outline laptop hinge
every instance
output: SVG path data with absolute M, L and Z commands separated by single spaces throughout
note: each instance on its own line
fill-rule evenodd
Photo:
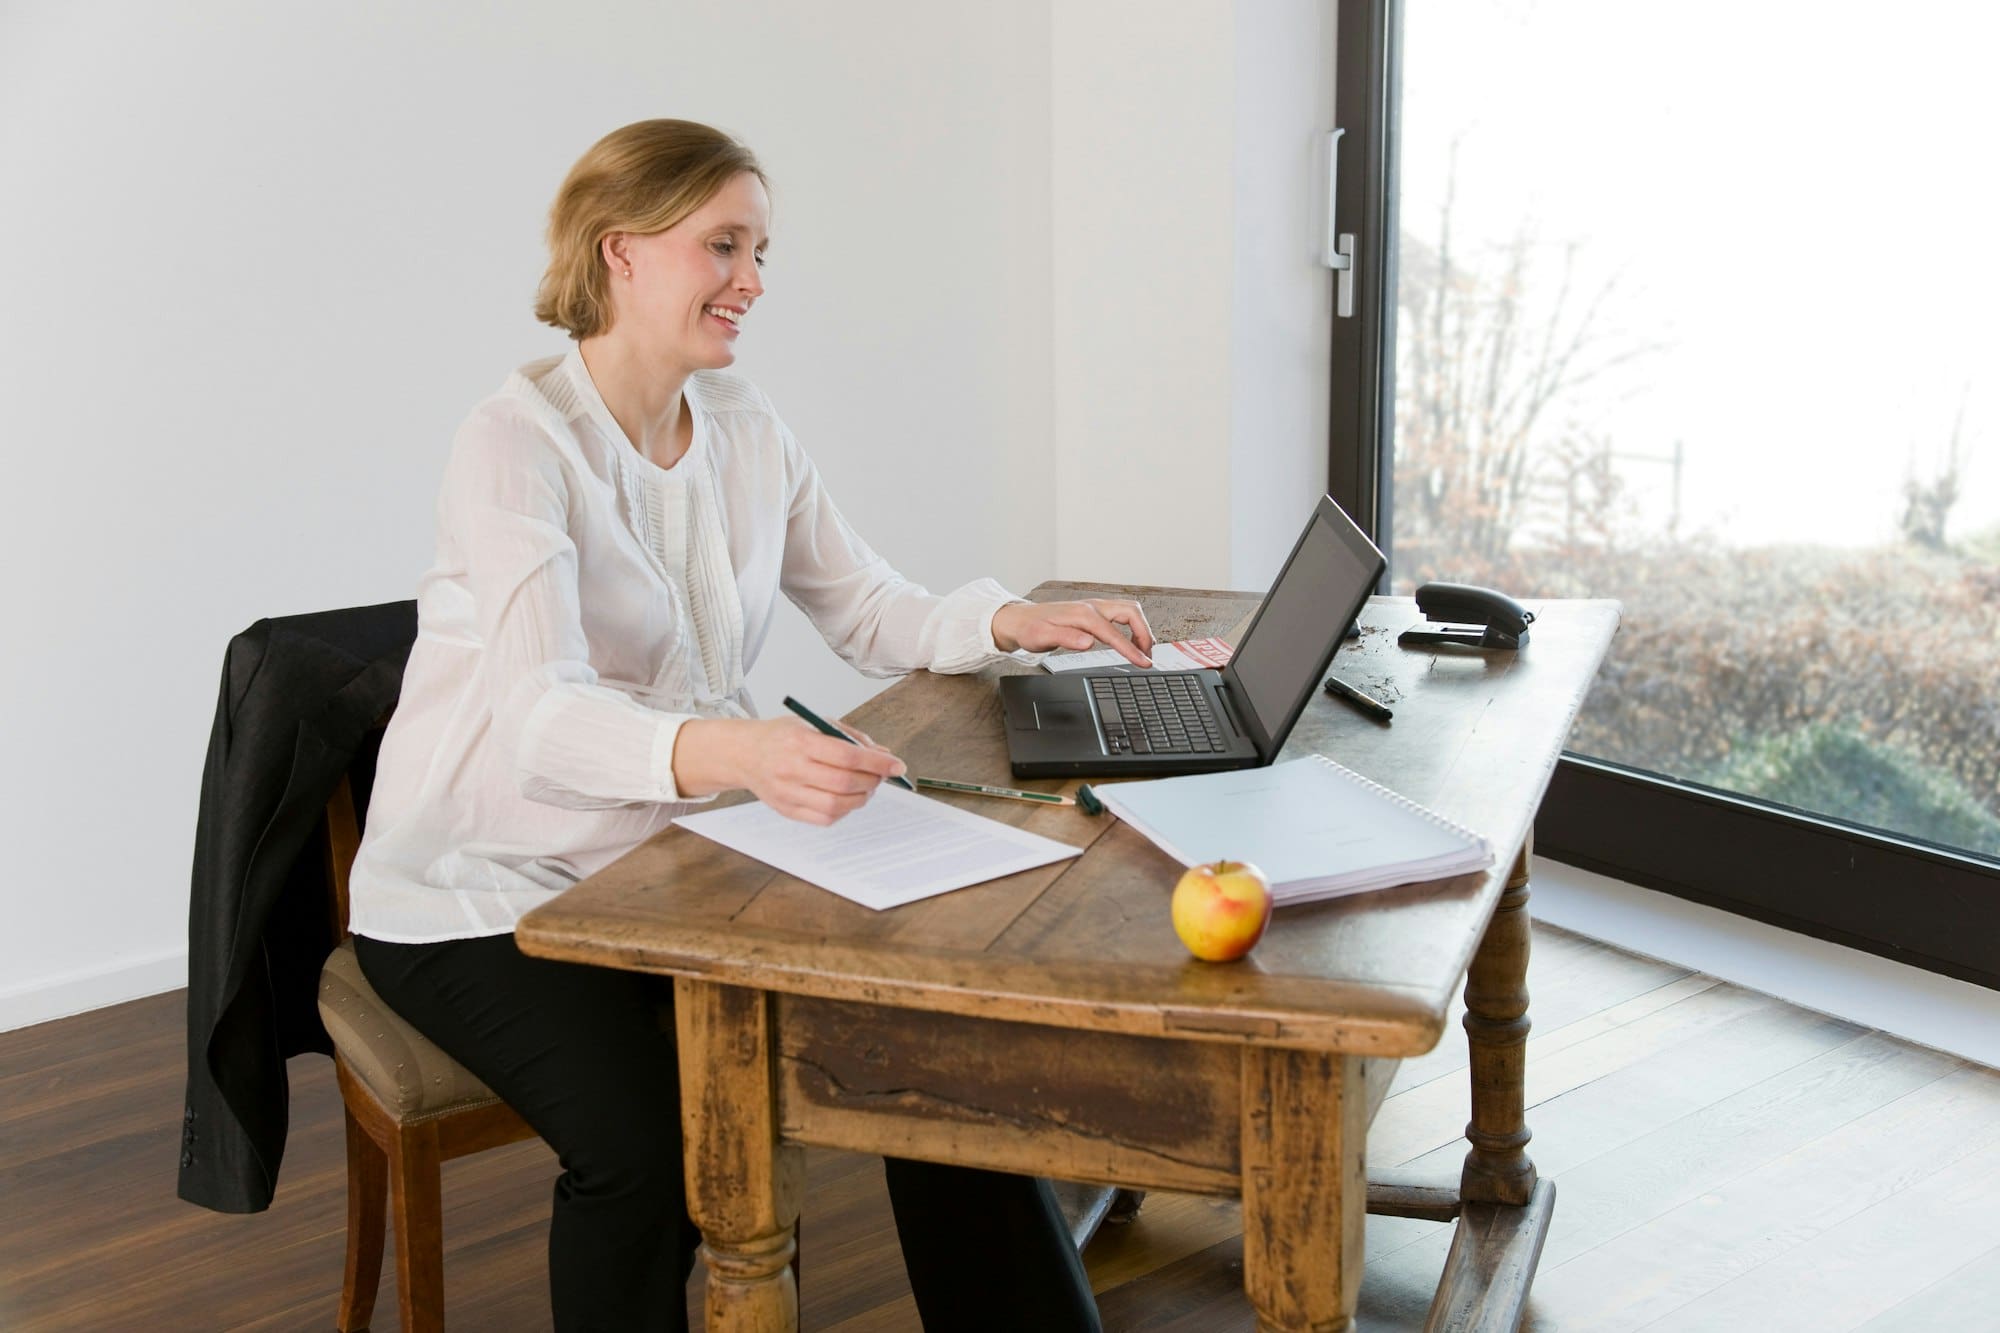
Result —
M 1239 738 L 1250 741 L 1254 745 L 1254 737 L 1241 723 L 1227 676 L 1219 679 L 1216 688 L 1217 697 L 1221 704 L 1224 719 L 1231 727 Z

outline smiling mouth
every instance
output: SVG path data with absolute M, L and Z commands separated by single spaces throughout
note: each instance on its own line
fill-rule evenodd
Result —
M 710 305 L 704 308 L 706 313 L 722 320 L 733 328 L 740 328 L 742 313 L 723 307 Z

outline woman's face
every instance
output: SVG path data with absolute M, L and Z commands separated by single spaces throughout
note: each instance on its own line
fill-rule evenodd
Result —
M 671 362 L 684 372 L 725 367 L 733 363 L 742 321 L 764 290 L 760 271 L 768 242 L 769 200 L 760 179 L 747 171 L 734 177 L 701 207 L 665 232 L 648 235 L 619 234 L 605 240 L 617 305 L 612 334 L 635 338 L 649 355 Z

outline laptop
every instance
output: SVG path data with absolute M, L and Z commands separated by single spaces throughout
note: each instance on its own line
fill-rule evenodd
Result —
M 1115 668 L 1006 676 L 1000 682 L 1012 772 L 1019 777 L 1168 775 L 1257 767 L 1273 761 L 1324 674 L 1337 648 L 1387 566 L 1383 555 L 1330 497 L 1322 497 L 1229 663 L 1223 669 L 1176 672 Z

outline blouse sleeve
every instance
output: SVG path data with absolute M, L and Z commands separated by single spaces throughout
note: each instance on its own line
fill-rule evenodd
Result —
M 569 484 L 559 452 L 536 425 L 488 410 L 467 421 L 454 443 L 440 502 L 440 520 L 460 549 L 482 651 L 480 673 L 495 732 L 525 798 L 577 810 L 686 800 L 675 785 L 671 759 L 676 735 L 689 716 L 649 709 L 621 691 L 601 685 L 591 664 L 580 615 L 577 551 L 568 531 Z
M 1002 653 L 991 636 L 991 619 L 1000 606 L 1021 600 L 992 579 L 978 579 L 940 597 L 903 577 L 867 545 L 840 514 L 812 464 L 788 429 L 781 428 L 789 499 L 782 581 L 783 592 L 805 613 L 835 652 L 866 675 L 886 677 L 926 668 L 943 673 L 969 672 L 1003 656 L 1039 663 L 1040 655 Z

